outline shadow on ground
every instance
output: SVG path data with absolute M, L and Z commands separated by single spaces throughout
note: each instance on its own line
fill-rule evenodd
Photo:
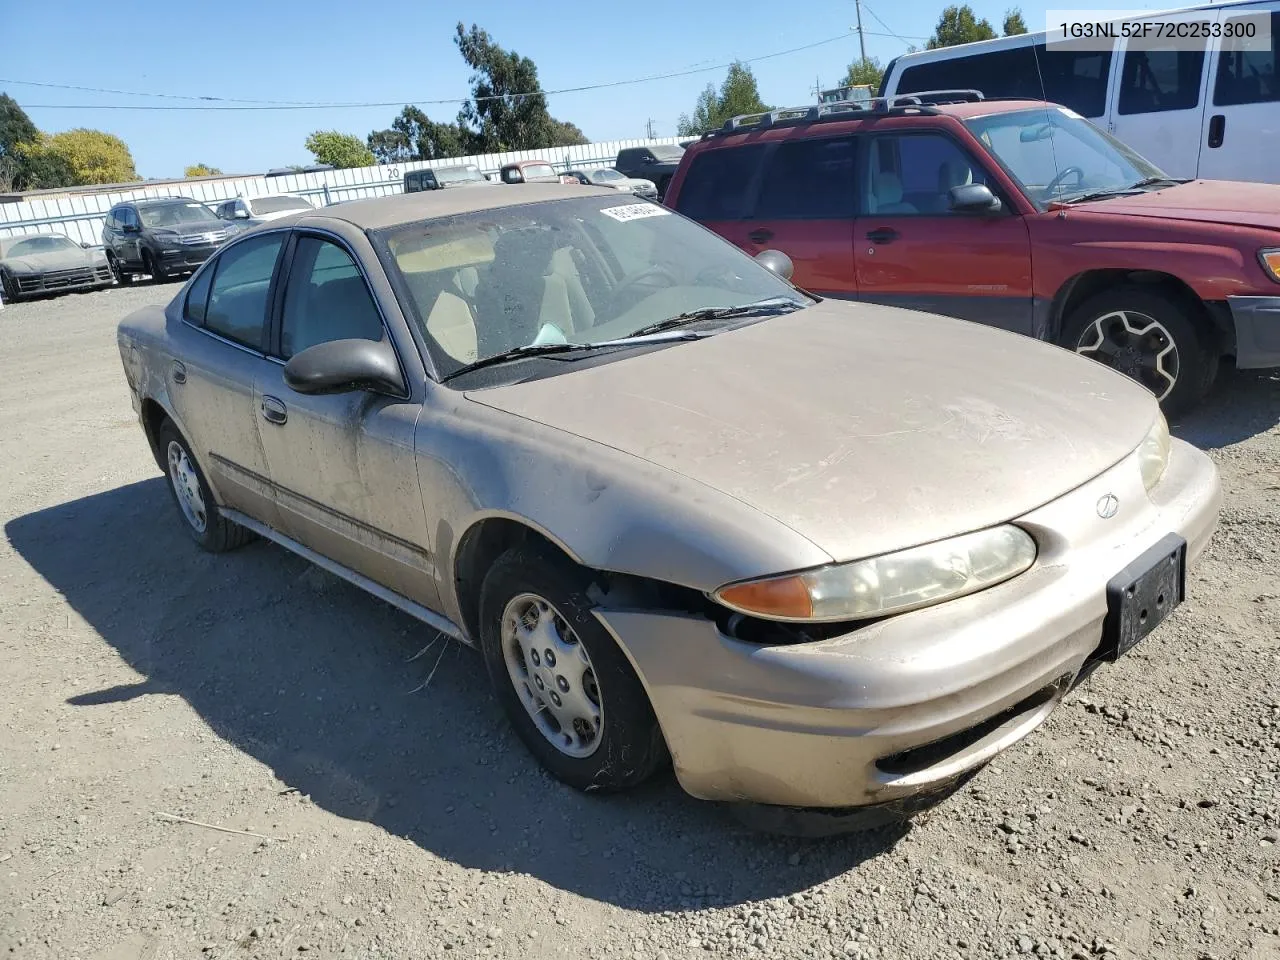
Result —
M 559 888 L 629 908 L 656 911 L 782 896 L 829 879 L 894 846 L 903 827 L 820 842 L 782 841 L 743 830 L 719 807 L 692 801 L 668 775 L 630 795 L 598 797 L 580 795 L 548 778 L 519 744 L 490 696 L 479 655 L 444 638 L 416 659 L 434 633 L 403 614 L 268 543 L 258 542 L 226 556 L 204 555 L 182 532 L 163 479 L 158 477 L 19 517 L 4 528 L 15 549 L 145 680 L 102 690 L 67 691 L 68 702 L 87 710 L 156 693 L 182 696 L 224 740 L 271 767 L 278 779 L 338 816 L 367 821 L 467 868 L 524 872 Z
M 1225 363 L 1218 380 L 1203 404 L 1172 422 L 1171 429 L 1176 436 L 1203 449 L 1217 448 L 1236 443 L 1276 427 L 1280 422 L 1280 370 L 1239 370 Z

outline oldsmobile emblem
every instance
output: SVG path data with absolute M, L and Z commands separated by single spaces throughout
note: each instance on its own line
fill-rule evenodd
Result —
M 1103 519 L 1109 519 L 1115 516 L 1118 510 L 1119 504 L 1118 498 L 1112 494 L 1108 493 L 1100 498 L 1097 502 L 1096 508 L 1099 516 Z

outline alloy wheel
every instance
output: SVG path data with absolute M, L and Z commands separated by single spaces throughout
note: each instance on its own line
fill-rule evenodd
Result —
M 1175 387 L 1180 373 L 1180 357 L 1176 342 L 1165 326 L 1151 316 L 1134 311 L 1116 310 L 1101 315 L 1092 321 L 1077 340 L 1076 352 L 1103 363 L 1143 384 L 1160 400 L 1164 400 Z
M 588 757 L 598 748 L 603 730 L 604 712 L 594 669 L 588 652 L 573 629 L 553 604 L 536 594 L 524 593 L 511 598 L 502 614 L 501 631 L 504 658 L 509 676 L 518 698 L 542 735 L 561 753 L 574 758 Z

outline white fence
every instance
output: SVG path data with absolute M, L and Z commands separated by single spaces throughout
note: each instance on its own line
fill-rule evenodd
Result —
M 272 193 L 292 193 L 306 196 L 319 207 L 347 200 L 402 193 L 405 172 L 433 166 L 474 164 L 486 173 L 494 173 L 505 164 L 523 160 L 546 159 L 562 172 L 570 169 L 612 166 L 619 150 L 627 147 L 676 144 L 680 138 L 626 140 L 540 150 L 501 153 L 426 162 L 422 161 L 276 176 L 232 177 L 160 182 L 109 192 L 74 192 L 13 203 L 0 203 L 0 238 L 33 233 L 63 233 L 77 243 L 100 244 L 104 218 L 113 205 L 125 200 L 162 196 L 180 196 L 210 203 L 242 196 L 249 197 Z

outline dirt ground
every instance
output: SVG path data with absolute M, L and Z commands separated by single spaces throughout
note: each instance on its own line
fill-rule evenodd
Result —
M 515 740 L 487 691 L 478 654 L 442 641 L 415 659 L 432 638 L 418 623 L 265 542 L 219 558 L 201 553 L 186 538 L 131 410 L 115 343 L 115 322 L 137 305 L 169 298 L 177 287 L 144 285 L 5 307 L 0 317 L 0 951 L 21 959 L 158 960 L 162 958 L 691 957 L 731 955 L 886 958 L 1272 958 L 1280 955 L 1280 374 L 1226 371 L 1210 402 L 1174 431 L 1213 453 L 1228 492 L 1220 533 L 1189 581 L 1190 598 L 1173 620 L 1117 665 L 1099 671 L 1040 730 L 989 767 L 963 791 L 910 827 L 834 840 L 790 841 L 748 833 L 719 808 L 687 799 L 669 775 L 627 797 L 584 797 L 548 779 Z

